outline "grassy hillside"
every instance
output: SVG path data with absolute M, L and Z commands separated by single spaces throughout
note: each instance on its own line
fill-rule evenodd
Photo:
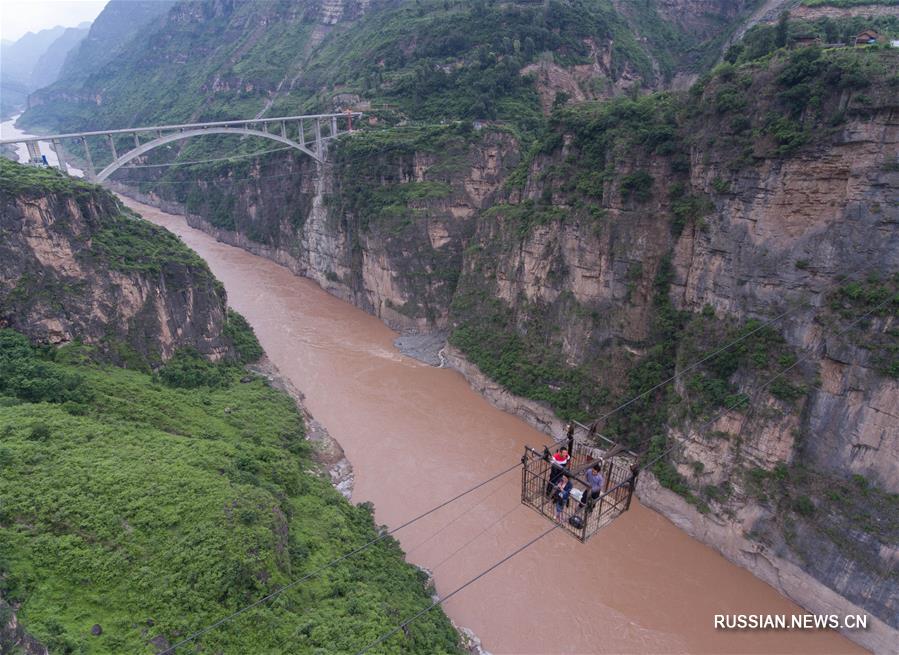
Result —
M 0 596 L 19 605 L 18 620 L 54 653 L 152 653 L 166 637 L 170 642 L 208 624 L 376 536 L 369 508 L 351 506 L 322 478 L 310 472 L 314 468 L 302 421 L 290 398 L 234 367 L 214 366 L 185 351 L 154 376 L 91 364 L 85 347 L 36 351 L 17 332 L 2 330 L 0 338 Z M 206 653 L 278 652 L 288 644 L 298 653 L 352 652 L 430 602 L 418 571 L 405 563 L 396 542 L 389 539 L 198 640 Z M 443 613 L 433 611 L 412 625 L 408 636 L 387 646 L 385 652 L 439 653 L 456 651 L 456 636 Z M 102 627 L 101 636 L 90 635 L 94 623 Z

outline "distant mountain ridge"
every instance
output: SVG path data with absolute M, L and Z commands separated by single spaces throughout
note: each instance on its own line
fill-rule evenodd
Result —
M 63 61 L 68 52 L 81 41 L 87 33 L 90 23 L 85 22 L 71 29 L 59 26 L 33 33 L 28 33 L 15 42 L 4 40 L 0 46 L 0 114 L 6 116 L 24 106 L 29 92 L 54 81 L 57 77 Z
M 123 45 L 133 38 L 154 19 L 166 12 L 175 4 L 174 0 L 110 0 L 92 24 L 90 30 L 78 47 L 70 52 L 61 69 L 59 79 L 64 80 L 81 78 L 89 71 L 111 60 L 118 52 Z
M 0 52 L 0 63 L 2 63 L 2 74 L 6 77 L 26 83 L 30 81 L 31 74 L 38 60 L 45 51 L 65 32 L 66 28 L 61 26 L 34 32 L 29 32 L 16 41 L 3 43 Z
M 76 27 L 68 28 L 47 48 L 34 65 L 31 76 L 31 86 L 36 89 L 53 83 L 58 77 L 64 62 L 71 51 L 79 45 L 87 35 L 90 28 L 90 22 L 85 22 Z
M 555 105 L 686 83 L 716 60 L 724 40 L 754 6 L 753 0 L 668 0 L 659 3 L 600 0 L 501 3 L 429 0 L 413 3 L 390 0 L 311 0 L 263 3 L 216 0 L 168 3 L 171 9 L 133 34 L 133 40 L 117 54 L 114 65 L 94 56 L 94 40 L 128 8 L 143 4 L 112 1 L 98 18 L 88 38 L 69 58 L 57 83 L 32 97 L 23 124 L 55 130 L 131 125 L 137 122 L 198 119 L 330 109 L 350 103 L 389 104 L 411 119 L 498 118 L 535 126 Z

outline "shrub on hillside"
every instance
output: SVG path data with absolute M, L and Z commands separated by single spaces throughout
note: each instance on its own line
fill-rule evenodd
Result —
M 10 329 L 0 329 L 0 395 L 11 396 L 31 402 L 46 402 L 63 403 L 69 401 L 80 403 L 90 399 L 90 390 L 84 385 L 82 376 L 67 371 L 53 362 L 43 358 L 30 344 L 26 337 Z
M 204 358 L 199 352 L 192 348 L 179 349 L 175 354 L 158 372 L 159 377 L 167 386 L 190 389 L 201 387 L 207 387 L 214 388 L 226 386 L 228 379 L 227 370 L 224 366 L 213 363 Z
M 252 327 L 242 315 L 232 309 L 228 309 L 224 330 L 224 334 L 231 339 L 238 355 L 238 359 L 241 363 L 246 364 L 257 361 L 264 355 L 264 351 L 259 342 Z

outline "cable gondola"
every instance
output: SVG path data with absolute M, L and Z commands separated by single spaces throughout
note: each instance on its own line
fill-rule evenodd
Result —
M 595 423 L 590 427 L 573 423 L 568 426 L 565 440 L 552 452 L 545 445 L 542 452 L 526 446 L 522 457 L 521 502 L 550 520 L 558 523 L 567 533 L 584 542 L 629 509 L 636 483 L 639 455 L 597 432 Z M 564 477 L 568 481 L 563 494 L 558 482 Z M 584 434 L 575 435 L 575 428 L 579 428 Z M 596 488 L 597 476 L 602 480 Z

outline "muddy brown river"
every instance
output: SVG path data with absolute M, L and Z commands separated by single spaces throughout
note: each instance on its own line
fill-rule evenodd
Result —
M 177 233 L 206 260 L 227 289 L 229 303 L 250 321 L 271 360 L 305 394 L 308 408 L 342 445 L 356 472 L 354 502 L 373 501 L 378 522 L 393 527 L 518 461 L 525 444 L 544 444 L 545 437 L 518 419 L 495 408 L 470 389 L 463 377 L 453 370 L 433 368 L 400 354 L 393 345 L 396 334 L 375 318 L 326 293 L 312 281 L 297 277 L 279 265 L 223 243 L 187 225 L 184 219 L 127 199 L 122 199 L 146 218 Z M 827 631 L 715 631 L 712 617 L 722 613 L 802 613 L 801 608 L 711 549 L 690 538 L 662 516 L 634 502 L 630 510 L 585 545 L 560 532 L 553 533 L 448 601 L 444 609 L 458 624 L 473 629 L 492 653 L 826 653 L 863 652 L 841 635 Z M 544 519 L 519 503 L 520 475 L 514 471 L 396 534 L 411 562 L 434 569 L 438 593 L 448 593 L 550 526 Z

